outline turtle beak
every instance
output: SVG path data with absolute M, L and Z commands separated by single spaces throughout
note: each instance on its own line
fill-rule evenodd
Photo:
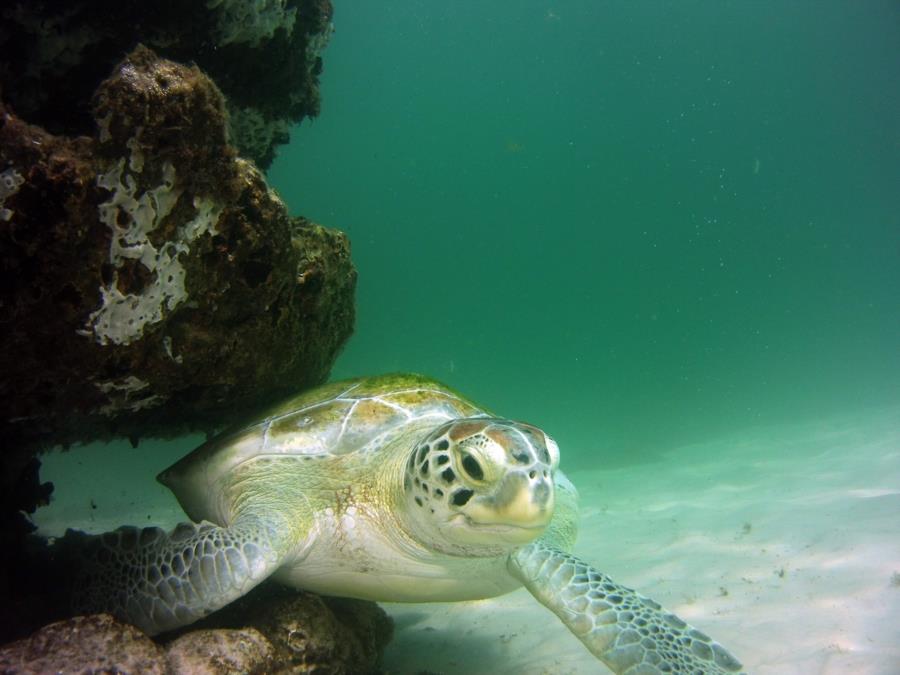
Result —
M 552 479 L 537 471 L 515 471 L 506 475 L 492 493 L 472 500 L 465 510 L 466 515 L 475 523 L 481 525 L 504 525 L 534 530 L 546 528 L 552 518 L 555 503 Z

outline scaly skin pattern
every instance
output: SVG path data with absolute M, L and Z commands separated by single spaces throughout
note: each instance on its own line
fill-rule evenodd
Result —
M 80 612 L 105 611 L 126 619 L 151 635 L 174 629 L 197 620 L 242 596 L 272 573 L 282 558 L 288 542 L 272 520 L 264 521 L 255 517 L 239 518 L 231 527 L 224 528 L 208 523 L 179 525 L 170 535 L 159 528 L 143 528 L 126 527 L 90 539 L 82 554 L 81 574 L 77 581 L 73 605 Z
M 556 614 L 593 654 L 618 675 L 653 675 L 678 674 L 715 675 L 741 672 L 741 664 L 721 646 L 651 600 L 619 584 L 571 554 L 565 553 L 538 541 L 511 554 L 508 567 L 511 573 L 523 582 L 534 597 Z

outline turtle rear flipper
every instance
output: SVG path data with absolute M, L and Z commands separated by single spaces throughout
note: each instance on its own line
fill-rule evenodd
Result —
M 256 516 L 244 515 L 228 527 L 220 527 L 209 522 L 181 524 L 170 534 L 159 528 L 124 527 L 112 532 L 88 538 L 82 551 L 73 599 L 74 608 L 80 612 L 108 612 L 152 635 L 192 623 L 242 596 L 274 572 L 293 543 L 291 528 L 279 528 L 275 523 Z
M 686 673 L 702 672 L 706 675 L 714 675 L 741 672 L 741 664 L 723 647 L 653 601 L 617 583 L 585 562 L 537 541 L 510 555 L 509 569 L 541 603 L 554 612 L 591 652 L 617 674 Z

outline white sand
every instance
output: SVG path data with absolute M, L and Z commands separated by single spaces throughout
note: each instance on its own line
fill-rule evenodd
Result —
M 577 554 L 623 583 L 657 600 L 729 648 L 751 673 L 761 675 L 816 674 L 895 675 L 900 672 L 900 576 L 900 410 L 860 418 L 758 430 L 674 451 L 656 463 L 574 473 L 571 477 L 581 492 L 583 518 Z M 472 603 L 386 606 L 398 625 L 383 666 L 390 672 L 404 675 L 426 670 L 444 675 L 489 673 L 566 675 L 607 672 L 566 629 L 523 590 L 501 598 Z M 58 482 L 57 503 L 37 518 L 46 532 L 58 534 L 65 524 L 84 523 L 99 531 L 124 522 L 170 524 L 180 517 L 174 501 L 152 482 L 154 473 L 191 448 L 195 439 L 178 444 L 161 444 L 149 460 L 146 445 L 133 454 L 116 447 L 116 466 L 108 466 L 109 450 L 99 447 L 60 456 L 47 464 L 46 478 Z

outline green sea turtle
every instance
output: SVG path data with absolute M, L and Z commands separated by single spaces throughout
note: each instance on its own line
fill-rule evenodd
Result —
M 732 673 L 742 667 L 723 647 L 650 600 L 621 585 L 571 554 L 577 526 L 577 491 L 559 469 L 558 445 L 541 430 L 528 424 L 499 419 L 438 382 L 415 375 L 388 375 L 330 384 L 292 398 L 254 424 L 214 438 L 160 474 L 159 479 L 174 492 L 193 524 L 179 525 L 170 535 L 157 528 L 123 528 L 97 538 L 90 550 L 88 568 L 79 586 L 81 608 L 109 611 L 153 634 L 186 625 L 237 599 L 266 578 L 322 594 L 383 601 L 419 602 L 471 600 L 502 595 L 523 585 L 615 673 Z

